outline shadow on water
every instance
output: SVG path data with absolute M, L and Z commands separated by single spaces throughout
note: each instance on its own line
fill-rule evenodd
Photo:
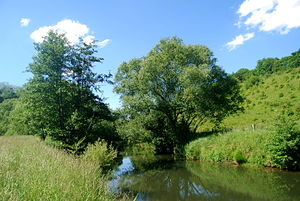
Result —
M 137 200 L 141 200 L 145 201 L 152 200 L 166 201 L 189 200 L 206 200 L 210 201 L 225 200 L 237 201 L 244 200 L 251 200 L 255 201 L 259 200 L 294 201 L 299 200 L 300 196 L 300 172 L 288 172 L 276 170 L 247 168 L 240 167 L 224 166 L 200 162 L 190 161 L 174 161 L 174 158 L 166 157 L 153 157 L 149 158 L 131 157 L 124 158 L 121 165 L 116 169 L 114 178 L 110 183 L 114 192 L 125 192 L 137 195 Z

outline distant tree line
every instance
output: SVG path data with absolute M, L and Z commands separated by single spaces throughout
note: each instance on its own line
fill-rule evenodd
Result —
M 293 52 L 290 56 L 282 57 L 281 59 L 277 58 L 265 58 L 258 60 L 255 69 L 251 70 L 244 68 L 239 69 L 236 73 L 232 75 L 240 81 L 243 81 L 248 78 L 252 76 L 259 76 L 270 74 L 277 72 L 289 70 L 291 69 L 300 67 L 300 48 L 298 51 Z M 250 85 L 253 84 L 258 81 L 257 77 L 256 78 L 252 78 Z

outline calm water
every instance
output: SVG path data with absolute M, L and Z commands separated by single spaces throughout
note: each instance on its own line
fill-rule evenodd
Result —
M 277 201 L 300 201 L 300 172 L 289 172 L 270 169 L 264 169 L 248 168 L 220 165 L 191 161 L 175 161 L 171 158 L 167 157 L 155 157 L 149 158 L 127 157 L 122 159 L 122 164 L 114 171 L 114 178 L 110 183 L 112 191 L 117 192 L 126 192 L 136 196 L 138 200 L 149 201 L 147 200 L 172 201 L 182 200 L 213 201 L 217 200 L 236 201 L 246 201 L 250 200 L 257 201 L 264 200 Z

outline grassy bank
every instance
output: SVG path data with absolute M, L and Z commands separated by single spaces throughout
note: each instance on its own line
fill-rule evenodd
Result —
M 234 131 L 225 133 L 221 133 L 197 139 L 189 143 L 185 148 L 187 158 L 204 160 L 218 162 L 222 162 L 226 161 L 238 163 L 240 164 L 245 163 L 250 165 L 261 166 L 275 167 L 283 169 L 296 170 L 300 170 L 300 129 L 296 118 L 284 115 L 282 115 L 277 117 L 273 126 L 267 130 L 258 129 L 254 131 Z
M 270 163 L 269 159 L 270 157 L 267 150 L 265 145 L 268 143 L 270 136 L 270 132 L 263 130 L 259 130 L 255 131 L 238 131 L 225 133 L 197 139 L 198 140 L 193 141 L 186 146 L 186 154 L 187 158 L 192 159 L 197 159 L 216 162 L 224 162 L 228 161 L 231 162 L 235 161 L 241 163 L 246 163 L 260 166 L 265 165 L 269 165 Z
M 53 200 L 114 200 L 114 197 L 108 193 L 107 180 L 101 173 L 96 163 L 90 163 L 84 160 L 78 159 L 60 150 L 55 149 L 40 142 L 38 138 L 31 136 L 9 136 L 5 137 L 0 137 L 0 200 L 44 200 L 42 201 Z

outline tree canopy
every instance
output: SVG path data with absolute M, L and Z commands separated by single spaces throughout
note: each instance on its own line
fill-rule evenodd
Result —
M 69 43 L 65 36 L 54 32 L 49 32 L 49 34 L 42 43 L 36 43 L 35 48 L 37 51 L 37 55 L 33 57 L 33 63 L 29 65 L 28 69 L 33 75 L 32 79 L 26 84 L 25 93 L 23 100 L 27 109 L 27 115 L 32 134 L 37 134 L 43 137 L 50 136 L 54 139 L 63 142 L 64 144 L 71 145 L 79 141 L 84 138 L 86 143 L 91 142 L 103 137 L 107 129 L 107 121 L 112 121 L 112 116 L 110 111 L 99 96 L 93 93 L 99 89 L 98 83 L 109 80 L 110 75 L 103 74 L 99 75 L 93 72 L 94 64 L 102 61 L 102 58 L 95 56 L 97 52 L 95 42 L 87 44 L 82 41 L 73 45 Z M 111 137 L 114 135 L 105 137 Z M 107 139 L 108 141 L 113 139 Z
M 239 104 L 242 100 L 237 82 L 216 65 L 216 60 L 213 56 L 213 54 L 207 47 L 200 45 L 185 45 L 181 39 L 175 37 L 167 39 L 161 40 L 146 56 L 138 59 L 133 59 L 120 65 L 115 76 L 115 91 L 121 95 L 124 111 L 127 116 L 127 120 L 143 122 L 135 125 L 141 125 L 146 130 L 151 131 L 154 140 L 158 147 L 162 148 L 161 152 L 172 152 L 175 145 L 186 143 L 191 133 L 192 129 L 195 129 L 207 120 L 219 122 L 227 115 L 240 109 Z

